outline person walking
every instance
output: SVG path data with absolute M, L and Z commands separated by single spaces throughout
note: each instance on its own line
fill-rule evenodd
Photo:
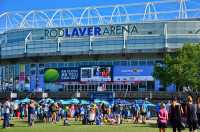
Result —
M 32 100 L 30 100 L 30 104 L 28 106 L 28 126 L 33 126 L 34 124 L 34 118 L 35 110 L 35 106 L 36 102 Z
M 165 132 L 167 127 L 168 115 L 168 113 L 166 109 L 166 105 L 165 104 L 161 104 L 160 108 L 161 106 L 161 108 L 158 113 L 158 124 L 159 132 Z
M 9 99 L 5 99 L 5 102 L 3 106 L 4 106 L 3 112 L 4 114 L 4 124 L 3 128 L 7 129 L 6 128 L 6 127 L 9 128 L 10 127 L 10 123 L 9 119 L 10 115 L 10 109 L 9 111 L 10 107 L 10 104 Z
M 194 103 L 193 105 L 192 98 L 190 95 L 187 99 L 187 106 L 185 108 L 187 119 L 188 126 L 189 128 L 189 132 L 192 132 L 193 129 L 193 132 L 196 132 L 198 121 L 198 119 L 196 113 L 197 109 L 196 111 L 196 106 Z
M 143 102 L 141 106 L 141 110 L 142 120 L 143 124 L 146 124 L 146 122 L 145 122 L 148 109 L 148 107 L 146 103 L 145 105 L 145 100 L 143 100 Z
M 114 116 L 116 116 L 118 114 L 119 110 L 118 104 L 116 102 L 113 108 Z
M 197 109 L 196 113 L 197 113 L 198 122 L 198 126 L 200 126 L 200 98 L 197 98 L 197 106 L 196 104 Z
M 180 106 L 177 102 L 177 101 L 176 97 L 174 100 L 173 98 L 173 102 L 169 109 L 169 116 L 171 121 L 171 125 L 173 129 L 173 132 L 177 132 L 176 131 L 177 128 L 178 132 L 181 132 L 181 116 L 183 112 L 182 108 Z
M 23 109 L 24 111 L 23 104 L 21 102 L 19 107 L 20 113 L 20 118 L 23 119 Z
M 17 117 L 17 114 L 19 107 L 17 103 L 16 104 L 16 100 L 14 104 L 13 103 L 14 111 L 14 117 L 18 118 Z

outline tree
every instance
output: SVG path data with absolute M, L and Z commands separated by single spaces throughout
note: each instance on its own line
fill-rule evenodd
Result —
M 162 61 L 164 65 L 165 66 L 161 66 L 157 64 L 155 64 L 154 69 L 154 73 L 153 71 L 152 76 L 156 79 L 160 80 L 160 84 L 165 88 L 170 85 L 175 84 L 178 88 L 179 90 L 183 90 L 183 87 L 187 87 L 188 88 L 187 92 L 192 96 L 191 92 L 189 87 L 192 87 L 196 92 L 198 96 L 198 92 L 200 84 L 200 43 L 193 44 L 189 43 L 184 43 L 184 46 L 178 49 L 177 49 L 175 58 L 174 56 L 173 58 L 170 54 L 166 54 Z

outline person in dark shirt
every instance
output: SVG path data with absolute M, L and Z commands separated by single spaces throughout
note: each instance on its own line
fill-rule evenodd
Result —
M 185 108 L 186 115 L 187 117 L 187 121 L 189 129 L 190 132 L 192 132 L 193 129 L 193 132 L 196 132 L 198 121 L 197 115 L 196 112 L 196 108 L 195 104 L 192 103 L 192 97 L 189 96 L 187 99 L 187 106 Z
M 186 124 L 187 122 L 187 118 L 185 109 L 186 107 L 186 99 L 183 99 L 181 105 L 182 110 L 183 108 L 182 121 L 183 122 Z
M 119 108 L 117 103 L 116 102 L 113 108 L 113 111 L 115 116 L 118 114 Z

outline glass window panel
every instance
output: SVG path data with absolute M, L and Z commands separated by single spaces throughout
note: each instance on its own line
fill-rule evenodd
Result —
M 19 76 L 19 72 L 20 70 L 19 69 L 19 65 L 16 65 L 15 68 L 15 76 Z
M 88 62 L 82 62 L 83 67 L 84 65 L 88 65 Z
M 108 62 L 106 62 L 106 65 L 112 65 L 112 61 Z
M 147 63 L 147 65 L 154 65 L 154 60 L 148 60 Z
M 50 63 L 45 63 L 45 68 L 50 68 Z
M 127 66 L 127 61 L 121 61 L 121 66 Z
M 72 62 L 70 63 L 68 63 L 68 67 L 74 67 L 74 63 Z
M 75 67 L 79 67 L 81 63 L 80 62 L 76 62 L 75 65 Z
M 146 66 L 146 61 L 144 61 L 140 60 L 139 62 L 139 66 Z
M 58 68 L 64 68 L 64 63 L 58 63 Z
M 25 76 L 29 76 L 30 74 L 30 64 L 26 64 L 25 67 Z
M 36 65 L 36 75 L 38 75 L 38 70 L 39 72 L 38 67 L 39 67 L 37 63 Z
M 99 65 L 105 65 L 105 62 L 99 62 Z
M 131 66 L 138 66 L 138 61 L 131 61 Z
M 95 62 L 89 62 L 89 65 L 94 66 L 95 64 Z
M 57 63 L 51 63 L 51 68 L 57 68 Z
M 113 65 L 118 66 L 120 66 L 120 61 L 115 61 L 114 60 Z

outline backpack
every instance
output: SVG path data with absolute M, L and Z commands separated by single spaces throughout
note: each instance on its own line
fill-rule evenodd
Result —
M 87 125 L 88 124 L 87 119 L 84 115 L 84 119 L 82 121 L 82 125 Z
M 69 121 L 70 120 L 66 119 L 64 121 L 64 126 L 70 126 Z
M 143 113 L 147 112 L 146 111 L 145 105 L 143 105 L 141 111 Z

